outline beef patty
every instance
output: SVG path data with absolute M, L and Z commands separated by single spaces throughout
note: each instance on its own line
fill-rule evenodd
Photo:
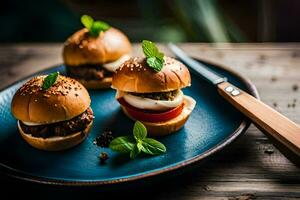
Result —
M 170 101 L 174 100 L 177 95 L 178 95 L 179 91 L 180 90 L 175 90 L 167 92 L 162 92 L 146 93 L 135 93 L 131 92 L 130 94 L 141 97 L 146 98 L 154 99 L 155 100 L 165 100 Z
M 112 76 L 112 72 L 110 72 L 104 68 L 100 65 L 82 65 L 78 66 L 66 66 L 67 72 L 69 76 L 76 79 L 93 80 L 101 80 L 106 77 L 110 77 Z
M 89 125 L 94 118 L 93 112 L 91 108 L 89 107 L 85 112 L 69 120 L 50 124 L 31 126 L 26 125 L 20 121 L 20 125 L 22 130 L 27 134 L 30 134 L 35 137 L 40 137 L 45 138 L 53 136 L 65 136 L 82 131 Z

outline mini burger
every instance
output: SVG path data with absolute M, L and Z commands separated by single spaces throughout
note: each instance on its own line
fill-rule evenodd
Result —
M 109 88 L 111 85 L 112 75 L 115 71 L 122 63 L 130 58 L 131 50 L 131 45 L 127 37 L 122 32 L 115 28 L 111 27 L 106 23 L 99 21 L 94 21 L 90 16 L 85 15 L 80 19 L 85 27 L 78 31 L 68 38 L 64 45 L 63 52 L 63 59 L 68 75 L 82 83 L 87 89 L 96 89 Z
M 94 117 L 93 112 L 90 106 L 91 101 L 88 93 L 84 86 L 73 79 L 62 76 L 58 72 L 45 76 L 39 76 L 32 79 L 25 83 L 16 93 L 13 98 L 11 105 L 11 111 L 15 118 L 18 119 L 17 124 L 20 133 L 24 140 L 32 146 L 39 149 L 53 151 L 68 149 L 82 142 L 87 136 L 92 125 Z
M 146 126 L 149 133 L 153 136 L 160 136 L 169 134 L 178 130 L 184 125 L 195 106 L 196 103 L 194 99 L 185 95 L 181 89 L 191 85 L 191 78 L 187 67 L 180 62 L 172 58 L 163 55 L 152 42 L 144 40 L 142 45 L 144 53 L 146 57 L 142 58 L 137 57 L 132 58 L 121 65 L 113 76 L 112 87 L 117 90 L 116 97 L 120 104 L 125 114 L 132 119 L 141 121 Z

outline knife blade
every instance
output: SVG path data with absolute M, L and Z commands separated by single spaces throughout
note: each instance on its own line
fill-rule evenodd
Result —
M 177 57 L 188 66 L 189 66 L 189 69 L 196 74 L 201 75 L 202 78 L 215 85 L 216 85 L 222 82 L 227 81 L 227 78 L 217 73 L 212 71 L 204 65 L 189 57 L 187 54 L 174 44 L 173 43 L 169 43 L 168 46 L 171 50 L 176 56 Z
M 197 75 L 201 76 L 206 80 L 215 85 L 216 85 L 218 93 L 226 100 L 232 104 L 232 105 L 246 116 L 261 130 L 270 137 L 276 141 L 274 144 L 279 143 L 281 147 L 283 146 L 287 149 L 289 153 L 294 153 L 290 157 L 295 164 L 299 165 L 300 161 L 300 126 L 275 110 L 261 101 L 255 98 L 231 83 L 227 82 L 226 77 L 224 77 L 207 68 L 205 65 L 198 62 L 190 57 L 182 50 L 173 43 L 169 43 L 168 46 L 172 52 L 176 55 L 177 58 L 187 65 L 187 67 Z M 294 155 L 298 158 L 296 164 L 295 162 Z M 281 148 L 278 150 L 282 150 Z

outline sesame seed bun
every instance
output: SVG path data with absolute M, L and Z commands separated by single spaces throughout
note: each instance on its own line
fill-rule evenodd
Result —
M 131 45 L 126 35 L 119 30 L 115 28 L 111 28 L 104 32 L 100 32 L 99 36 L 97 37 L 90 36 L 87 29 L 83 28 L 72 35 L 68 38 L 64 45 L 63 52 L 63 58 L 65 65 L 77 67 L 76 66 L 88 64 L 102 64 L 112 62 L 118 59 L 123 55 L 131 53 Z
M 192 98 L 188 96 L 184 95 L 184 106 L 182 111 L 180 115 L 168 121 L 160 122 L 154 122 L 156 123 L 141 121 L 146 127 L 149 135 L 153 137 L 158 137 L 168 135 L 177 131 L 182 128 L 185 123 L 188 119 L 190 115 L 196 104 L 196 101 Z M 122 109 L 127 116 L 133 120 L 139 120 L 134 118 L 127 112 L 127 111 L 125 107 L 121 105 Z
M 47 138 L 35 137 L 31 135 L 24 132 L 21 128 L 19 121 L 18 122 L 18 128 L 21 135 L 24 140 L 29 144 L 34 147 L 38 149 L 49 151 L 56 151 L 68 149 L 77 145 L 83 141 L 88 135 L 91 128 L 93 122 L 90 123 L 85 130 L 65 136 L 55 136 Z
M 174 90 L 190 86 L 191 82 L 190 74 L 186 66 L 180 62 L 175 59 L 165 56 L 162 70 L 158 72 L 148 66 L 145 58 L 132 58 L 127 61 L 121 65 L 113 76 L 112 85 L 113 88 L 119 90 L 127 92 L 145 93 L 160 92 L 165 92 Z
M 43 79 L 44 81 L 45 76 L 39 76 L 32 79 L 25 83 L 15 94 L 12 100 L 11 107 L 12 114 L 19 120 L 26 122 L 41 123 L 41 124 L 52 123 L 69 120 L 76 116 L 82 114 L 90 106 L 91 100 L 89 95 L 87 91 L 83 85 L 76 81 L 76 80 L 59 75 L 55 84 L 46 90 L 42 90 Z

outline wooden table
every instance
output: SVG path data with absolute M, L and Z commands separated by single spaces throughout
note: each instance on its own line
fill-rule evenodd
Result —
M 150 186 L 139 191 L 127 191 L 111 194 L 105 194 L 106 198 L 110 196 L 119 195 L 133 197 L 138 196 L 144 199 L 228 199 L 300 199 L 300 170 L 280 153 L 257 128 L 252 125 L 247 132 L 231 145 L 208 161 L 192 171 L 163 183 L 158 187 Z M 262 100 L 296 122 L 300 124 L 300 44 L 192 44 L 181 45 L 189 54 L 198 58 L 203 58 L 224 64 L 249 78 L 257 87 Z M 62 62 L 61 56 L 62 44 L 24 44 L 12 45 L 0 45 L 0 89 L 34 72 Z M 5 184 L 7 188 L 12 187 L 16 188 L 27 184 L 23 182 L 16 182 L 2 176 L 0 183 Z M 36 189 L 37 186 L 33 186 L 34 196 L 39 196 L 45 200 L 44 190 Z M 141 48 L 135 45 L 134 50 L 135 55 L 141 55 Z M 57 191 L 47 193 L 46 197 L 53 198 Z M 55 190 L 48 187 L 42 188 L 49 191 Z M 165 46 L 161 45 L 161 49 L 167 52 Z M 74 190 L 70 191 L 68 195 L 74 194 Z M 33 194 L 28 188 L 27 194 Z M 83 194 L 77 190 L 77 195 Z

